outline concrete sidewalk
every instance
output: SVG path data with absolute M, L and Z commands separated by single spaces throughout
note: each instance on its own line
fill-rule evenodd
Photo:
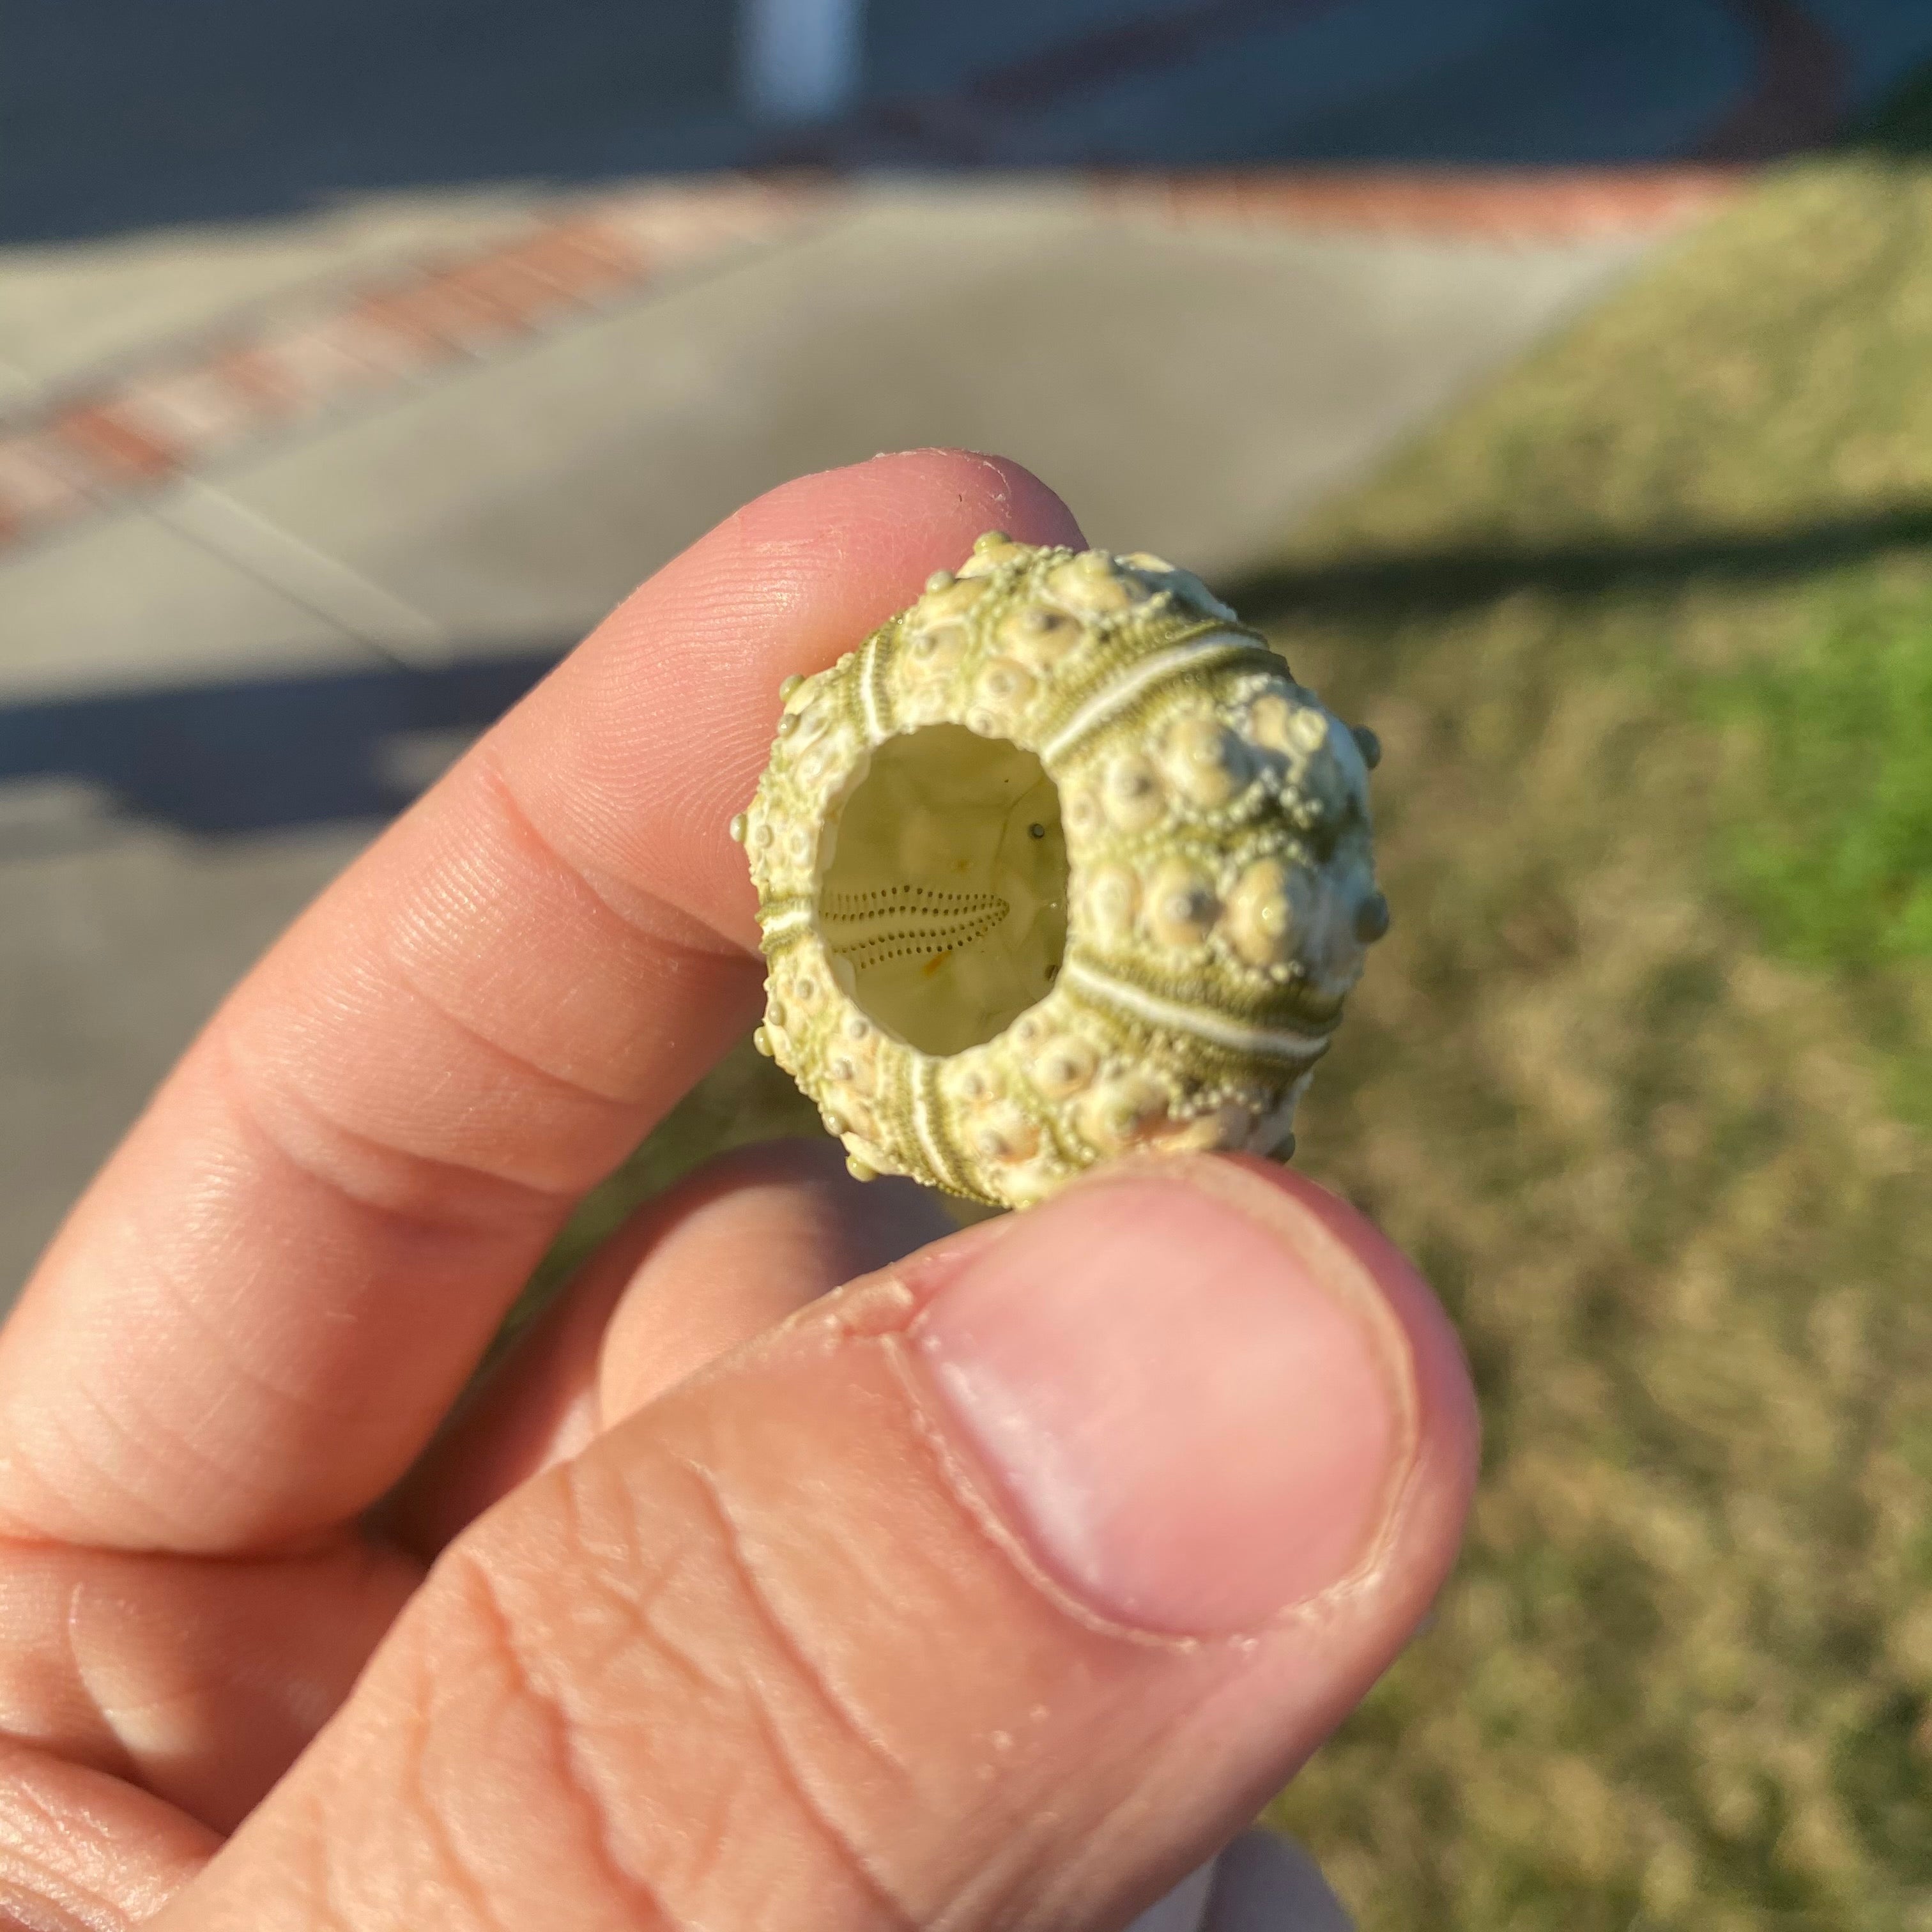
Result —
M 460 744 L 644 574 L 745 499 L 786 476 L 891 448 L 954 442 L 1017 456 L 1062 490 L 1102 544 L 1154 549 L 1217 575 L 1254 561 L 1301 514 L 1622 274 L 1659 242 L 1648 226 L 1562 238 L 1393 234 L 1102 199 L 1076 187 L 1011 182 L 958 189 L 858 189 L 532 326 L 226 442 L 221 452 L 104 496 L 0 551 L 0 1282 L 9 1289 L 195 1026 L 272 934 Z M 35 268 L 46 304 L 0 343 L 14 368 L 16 419 L 96 376 L 116 394 L 216 323 L 273 329 L 278 305 L 326 303 L 422 257 L 509 244 L 544 212 L 515 197 L 338 215 L 332 230 L 229 236 L 98 253 Z

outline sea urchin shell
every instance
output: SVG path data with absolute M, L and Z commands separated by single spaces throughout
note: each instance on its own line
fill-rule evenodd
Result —
M 1292 1150 L 1295 1104 L 1388 911 L 1373 880 L 1366 781 L 1376 741 L 1340 724 L 1198 579 L 1150 556 L 1030 548 L 988 532 L 958 572 L 935 572 L 920 599 L 826 671 L 786 681 L 773 753 L 751 805 L 730 829 L 747 846 L 769 968 L 767 1014 L 758 1038 L 819 1106 L 857 1173 L 898 1172 L 976 1200 L 1017 1207 L 1036 1202 L 1094 1162 L 1130 1150 Z

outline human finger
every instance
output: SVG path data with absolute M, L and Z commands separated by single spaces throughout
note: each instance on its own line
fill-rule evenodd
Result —
M 657 574 L 501 723 L 296 923 L 196 1042 L 56 1239 L 0 1339 L 0 1533 L 202 1552 L 273 1549 L 354 1516 L 392 1486 L 427 1442 L 568 1208 L 750 1021 L 758 995 L 752 892 L 724 828 L 767 755 L 781 677 L 824 665 L 910 599 L 934 566 L 956 563 L 989 524 L 1049 542 L 1077 535 L 1058 500 L 1016 465 L 931 450 L 800 479 L 751 505 Z
M 708 1162 L 640 1209 L 602 1247 L 434 1444 L 382 1514 L 384 1531 L 424 1559 L 517 1485 L 581 1449 L 674 1384 L 770 1328 L 834 1286 L 884 1267 L 951 1231 L 952 1224 L 930 1192 L 902 1180 L 861 1185 L 847 1172 L 842 1150 L 830 1141 L 785 1140 L 734 1150 Z
M 130 1932 L 148 1923 L 164 1904 L 201 1870 L 221 1842 L 215 1832 L 161 1799 L 106 1772 L 70 1763 L 12 1739 L 0 1739 L 0 1923 L 14 1932 Z
M 422 1576 L 422 1564 L 347 1531 L 298 1556 L 217 1562 L 174 1555 L 98 1550 L 52 1542 L 0 1545 L 0 1739 L 136 1788 L 215 1832 L 230 1831 L 292 1762 L 343 1700 Z
M 1450 1563 L 1472 1478 L 1476 1430 L 1466 1373 L 1444 1318 L 1406 1263 L 1358 1215 L 1299 1178 L 1235 1160 L 1191 1160 L 1108 1172 L 1023 1215 L 984 1225 L 810 1307 L 513 1494 L 450 1546 L 333 1726 L 158 1924 L 161 1932 L 217 1932 L 272 1922 L 285 1932 L 557 1923 L 603 1932 L 669 1923 L 980 1932 L 1124 1924 L 1232 1834 L 1362 1695 L 1414 1628 Z

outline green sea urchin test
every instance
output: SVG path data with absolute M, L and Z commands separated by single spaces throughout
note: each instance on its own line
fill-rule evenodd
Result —
M 1030 1204 L 1097 1161 L 1130 1151 L 1290 1150 L 1294 1107 L 1388 913 L 1374 881 L 1366 782 L 1375 740 L 1341 724 L 1198 579 L 1150 556 L 1031 548 L 989 532 L 957 572 L 936 572 L 920 599 L 825 672 L 787 681 L 771 761 L 732 834 L 747 845 L 770 974 L 760 1042 L 812 1098 L 858 1174 L 898 1173 L 992 1204 Z

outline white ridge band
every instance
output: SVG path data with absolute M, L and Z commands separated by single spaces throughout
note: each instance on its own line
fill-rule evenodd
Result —
M 1041 761 L 1049 768 L 1073 746 L 1154 686 L 1184 670 L 1221 659 L 1262 652 L 1267 648 L 1253 638 L 1223 632 L 1199 638 L 1148 656 L 1087 700 L 1040 750 Z
M 796 931 L 810 924 L 814 918 L 814 909 L 808 904 L 771 916 L 761 922 L 762 936 L 767 940 L 790 937 Z
M 880 639 L 876 632 L 864 645 L 859 669 L 859 685 L 864 723 L 868 740 L 875 744 L 884 738 L 884 734 L 877 689 Z
M 1291 1030 L 1247 1025 L 1212 1011 L 1169 1000 L 1103 973 L 1076 958 L 1067 959 L 1060 978 L 1093 997 L 1156 1025 L 1198 1038 L 1234 1052 L 1284 1060 L 1312 1060 L 1326 1050 L 1328 1039 Z
M 933 1064 L 927 1056 L 917 1054 L 911 1064 L 909 1082 L 916 1137 L 934 1173 L 958 1184 L 961 1178 L 940 1144 L 931 1115 L 931 1098 L 928 1085 L 935 1076 Z

